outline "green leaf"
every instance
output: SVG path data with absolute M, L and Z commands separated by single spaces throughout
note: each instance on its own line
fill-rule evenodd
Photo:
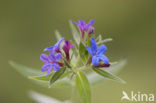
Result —
M 44 81 L 49 81 L 52 74 L 51 74 L 47 76 L 46 75 L 40 76 L 30 76 L 27 78 L 31 79 L 34 79 Z
M 31 76 L 37 75 L 35 76 L 37 76 L 45 74 L 44 72 L 43 74 L 40 70 L 36 70 L 25 66 L 14 62 L 13 61 L 9 61 L 9 64 L 17 71 L 21 74 L 26 77 Z
M 106 38 L 108 39 L 101 40 L 98 42 L 96 43 L 99 45 L 101 45 L 105 43 L 110 42 L 114 39 L 111 38 Z
M 75 78 L 76 82 L 76 86 L 80 95 L 81 99 L 82 97 L 83 103 L 91 103 L 91 92 L 90 85 L 86 76 L 84 76 L 86 75 L 81 72 L 77 72 L 76 79 Z
M 123 68 L 126 64 L 127 63 L 127 59 L 121 59 L 121 60 L 114 64 L 110 66 L 107 70 L 114 74 L 118 74 Z
M 100 34 L 96 39 L 97 42 L 100 42 L 102 40 L 102 36 Z
M 65 65 L 69 68 L 72 68 L 66 59 L 64 57 L 64 61 Z
M 36 79 L 30 79 L 34 82 L 32 83 L 35 83 L 41 86 L 48 87 L 56 88 L 60 87 L 64 87 L 71 86 L 72 83 L 71 82 L 68 78 L 64 77 L 66 78 L 60 79 L 59 79 L 56 81 L 55 82 L 52 86 L 49 86 L 49 81 L 45 81 Z
M 60 79 L 56 81 L 54 81 L 56 82 L 49 87 L 64 87 L 71 86 L 73 82 L 68 78 L 62 78 L 64 79 Z
M 87 33 L 87 42 L 88 46 L 91 46 L 91 39 L 88 35 Z
M 93 69 L 94 71 L 105 78 L 113 80 L 121 83 L 125 83 L 126 82 L 113 74 L 107 71 L 101 70 L 99 67 L 98 69 L 94 68 Z
M 77 30 L 74 24 L 70 21 L 69 22 L 70 26 L 73 37 L 77 44 L 78 46 L 80 42 L 80 34 Z
M 66 69 L 67 68 L 61 68 L 60 70 L 54 73 L 54 74 L 50 79 L 50 85 L 51 85 L 62 76 Z
M 89 54 L 85 46 L 82 42 L 80 42 L 79 49 L 79 53 L 82 60 L 84 64 L 86 64 L 88 60 Z
M 21 65 L 22 64 L 18 64 L 12 61 L 9 61 L 9 64 L 17 71 L 25 77 L 27 77 L 33 81 L 35 81 L 33 82 L 42 86 L 47 87 L 49 86 L 49 81 L 51 74 L 47 77 L 48 76 L 44 76 L 47 74 L 40 71 L 41 70 L 37 70 Z M 71 82 L 68 78 L 64 77 L 67 75 L 65 73 L 65 76 L 63 75 L 59 78 L 61 78 L 61 80 L 54 81 L 56 82 L 51 86 L 54 87 L 63 87 L 70 86 L 71 84 Z M 68 72 L 67 73 L 68 75 Z
M 58 30 L 56 30 L 55 33 L 56 39 L 59 40 L 62 38 L 62 37 Z
M 125 69 L 123 67 L 126 65 L 127 61 L 126 59 L 123 59 L 118 62 L 119 63 L 114 64 L 107 68 L 103 68 L 103 70 L 106 70 L 114 74 L 118 74 L 122 69 Z M 100 75 L 95 72 L 91 72 L 93 73 L 89 73 L 87 76 L 91 85 L 96 85 L 94 84 L 100 83 L 106 81 L 106 78 L 104 78 Z

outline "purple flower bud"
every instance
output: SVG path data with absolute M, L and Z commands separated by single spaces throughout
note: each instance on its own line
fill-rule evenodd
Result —
M 94 32 L 95 28 L 94 27 L 90 27 L 88 32 L 88 36 L 91 37 Z
M 74 47 L 74 45 L 70 45 L 69 41 L 65 41 L 65 43 L 62 48 L 64 51 L 66 55 L 66 60 L 69 61 L 70 61 L 69 55 L 69 51 L 71 47 Z
M 97 66 L 95 67 L 97 68 L 108 67 L 112 64 L 108 63 L 110 64 L 103 63 Z
M 91 20 L 88 24 L 85 23 L 85 21 L 81 20 L 78 21 L 78 23 L 75 22 L 75 21 L 72 21 L 72 23 L 76 24 L 80 31 L 81 32 L 81 38 L 83 39 L 84 38 L 84 33 L 88 31 L 89 33 L 93 33 L 94 32 L 94 28 L 92 26 L 94 24 L 94 20 Z M 89 30 L 89 31 L 88 30 Z M 90 34 L 89 34 L 90 35 Z

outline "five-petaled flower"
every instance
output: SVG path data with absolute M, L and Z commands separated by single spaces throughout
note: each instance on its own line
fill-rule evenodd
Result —
M 74 45 L 70 45 L 69 41 L 65 41 L 65 43 L 62 48 L 64 51 L 66 56 L 66 60 L 69 61 L 70 61 L 70 59 L 69 52 L 70 48 L 74 47 Z
M 91 21 L 87 24 L 86 25 L 85 21 L 81 20 L 79 20 L 77 24 L 75 21 L 71 21 L 75 24 L 76 24 L 79 29 L 80 29 L 81 33 L 81 38 L 83 39 L 84 38 L 84 34 L 87 30 L 88 31 L 88 35 L 91 36 L 91 35 L 94 31 L 94 27 L 91 26 L 94 24 L 94 20 L 89 20 Z
M 44 51 L 50 51 L 52 53 L 50 54 L 54 54 L 56 50 L 57 53 L 60 53 L 60 44 L 63 42 L 64 38 L 63 38 L 59 40 L 55 45 L 44 49 Z
M 59 71 L 60 70 L 60 66 L 63 66 L 59 64 L 62 64 L 58 61 L 62 58 L 62 54 L 60 53 L 56 53 L 58 54 L 52 54 L 48 55 L 44 54 L 41 54 L 40 59 L 45 63 L 42 67 L 41 71 L 43 72 L 47 71 L 47 77 L 49 75 L 52 69 L 55 71 Z
M 104 54 L 107 50 L 106 46 L 104 44 L 98 47 L 96 43 L 96 41 L 93 37 L 91 40 L 91 47 L 86 46 L 86 48 L 88 51 L 92 56 L 92 63 L 94 66 L 98 66 L 101 59 L 105 64 L 109 64 L 109 60 L 108 59 Z

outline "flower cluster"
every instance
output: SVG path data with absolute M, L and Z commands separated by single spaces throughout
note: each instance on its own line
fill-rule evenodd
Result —
M 86 51 L 90 54 L 90 59 L 89 56 L 87 61 L 92 61 L 87 65 L 92 65 L 93 63 L 93 66 L 98 68 L 99 67 L 106 67 L 110 66 L 110 64 L 108 58 L 104 55 L 107 50 L 106 46 L 103 44 L 98 46 L 95 38 L 92 38 L 92 34 L 93 34 L 95 29 L 94 28 L 92 25 L 94 24 L 94 20 L 91 20 L 87 25 L 83 20 L 79 20 L 78 23 L 72 21 L 72 23 L 76 24 L 79 30 L 80 30 L 81 36 L 82 41 L 80 42 L 86 47 L 85 49 L 82 53 Z M 43 54 L 40 55 L 41 60 L 45 63 L 42 68 L 42 72 L 48 71 L 47 72 L 47 76 L 49 75 L 52 70 L 56 71 L 56 72 L 60 70 L 61 68 L 65 66 L 65 64 L 66 64 L 64 60 L 65 58 L 67 63 L 68 62 L 70 65 L 70 60 L 71 60 L 69 52 L 72 47 L 74 47 L 74 44 L 70 45 L 69 41 L 65 41 L 64 40 L 64 38 L 63 38 L 59 40 L 55 45 L 44 49 L 44 51 L 49 51 L 50 53 L 49 55 Z M 85 41 L 84 36 L 86 36 L 86 34 L 89 38 L 89 43 L 90 41 L 89 45 L 88 42 L 82 42 Z M 63 41 L 65 42 L 61 48 L 60 45 Z M 80 51 L 78 55 L 80 55 L 81 52 Z M 64 53 L 61 52 L 63 49 Z M 80 45 L 78 44 L 77 44 L 78 46 Z M 84 57 L 86 56 L 85 54 Z M 80 47 L 79 48 L 80 50 Z
M 93 35 L 94 33 L 95 28 L 93 27 L 94 21 L 95 20 L 91 20 L 87 23 L 86 24 L 84 20 L 79 20 L 78 23 L 74 22 L 75 21 L 70 22 L 71 32 L 72 30 L 72 35 L 74 40 L 70 40 L 70 42 L 67 40 L 58 32 L 57 31 L 55 35 L 58 42 L 54 45 L 46 48 L 43 51 L 48 53 L 43 53 L 40 55 L 40 59 L 45 63 L 42 67 L 41 71 L 48 73 L 45 75 L 39 75 L 37 71 L 13 62 L 8 62 L 18 71 L 25 76 L 29 76 L 29 79 L 36 80 L 37 83 L 44 86 L 63 87 L 69 86 L 75 89 L 76 88 L 81 98 L 83 103 L 91 103 L 91 89 L 90 85 L 94 85 L 98 83 L 102 82 L 102 78 L 98 78 L 98 76 L 95 78 L 96 75 L 99 75 L 107 79 L 122 83 L 125 83 L 125 81 L 121 79 L 112 73 L 111 72 L 116 69 L 116 71 L 119 71 L 119 67 L 123 66 L 126 62 L 126 60 L 122 60 L 118 62 L 115 66 L 111 66 L 111 68 L 106 68 L 111 65 L 108 58 L 106 56 L 107 47 L 103 44 L 111 40 L 110 39 L 102 39 L 102 36 L 100 35 L 96 37 L 96 35 Z M 109 69 L 109 71 L 102 69 L 105 68 Z M 73 101 L 68 101 L 71 102 L 76 103 Z M 73 98 L 70 100 L 74 100 Z M 73 92 L 72 95 L 74 95 Z
M 42 67 L 42 72 L 48 71 L 47 72 L 47 76 L 49 75 L 52 69 L 57 72 L 58 71 L 61 69 L 59 68 L 64 66 L 64 63 L 62 62 L 61 61 L 63 53 L 62 53 L 60 49 L 60 45 L 64 40 L 64 38 L 63 38 L 59 40 L 55 45 L 44 49 L 44 51 L 49 51 L 50 53 L 49 55 L 43 54 L 41 54 L 40 59 L 45 63 Z M 70 61 L 69 54 L 69 52 L 70 48 L 74 46 L 75 45 L 71 45 L 70 46 L 69 41 L 65 41 L 65 42 L 62 48 L 64 50 L 66 57 L 67 61 Z

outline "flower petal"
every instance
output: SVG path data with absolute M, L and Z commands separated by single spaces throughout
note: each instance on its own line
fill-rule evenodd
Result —
M 83 20 L 79 20 L 78 23 L 78 24 L 83 25 L 85 25 L 85 22 Z
M 48 63 L 49 61 L 49 56 L 45 54 L 42 54 L 41 53 L 40 58 L 43 62 Z
M 107 48 L 104 44 L 100 46 L 97 48 L 97 54 L 104 54 L 107 50 Z
M 63 42 L 64 38 L 61 39 L 56 43 L 51 51 L 52 56 L 53 55 L 57 49 L 58 50 L 59 50 L 60 44 Z
M 62 57 L 62 54 L 61 53 L 57 53 L 55 56 L 55 61 L 59 61 Z
M 91 40 L 91 49 L 94 54 L 97 52 L 97 46 L 96 41 L 93 37 Z
M 72 21 L 72 23 L 77 25 L 78 24 L 74 21 Z
M 56 63 L 52 64 L 52 69 L 55 71 L 59 71 L 60 70 L 60 66 Z
M 104 55 L 100 55 L 97 57 L 105 63 L 105 64 L 109 64 L 109 62 L 108 58 Z
M 64 39 L 65 38 L 60 39 L 55 45 L 55 47 L 59 47 L 62 42 Z
M 55 54 L 50 53 L 49 57 L 52 62 L 56 61 L 55 60 Z
M 46 75 L 47 77 L 50 73 L 52 69 L 53 68 L 49 68 L 47 73 Z
M 54 48 L 53 47 L 53 46 L 46 48 L 42 51 L 50 51 Z
M 99 58 L 97 56 L 93 56 L 92 59 L 92 63 L 95 67 L 96 66 L 99 64 Z
M 47 63 L 43 65 L 41 71 L 43 72 L 47 71 L 52 68 L 52 65 L 49 63 Z
M 68 40 L 66 42 L 65 40 L 65 45 L 68 46 L 70 46 L 70 44 Z
M 70 48 L 74 47 L 76 45 L 73 44 L 69 46 L 71 47 Z
M 92 55 L 93 55 L 93 53 L 90 47 L 86 46 L 87 51 Z
M 92 21 L 91 19 L 89 23 L 88 23 L 90 26 L 94 24 L 94 20 L 92 18 Z

